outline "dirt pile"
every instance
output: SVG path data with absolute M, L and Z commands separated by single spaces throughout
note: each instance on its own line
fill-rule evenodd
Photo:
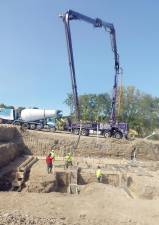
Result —
M 147 173 L 147 176 L 140 175 L 134 174 L 131 175 L 131 180 L 129 184 L 128 185 L 128 189 L 129 189 L 131 194 L 134 198 L 149 199 L 155 199 L 159 198 L 159 183 L 158 176 L 155 172 L 153 175 L 148 175 Z

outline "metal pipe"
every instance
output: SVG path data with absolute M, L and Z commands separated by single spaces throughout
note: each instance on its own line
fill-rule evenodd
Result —
M 75 108 L 76 118 L 79 122 L 80 120 L 80 113 L 79 104 L 77 88 L 76 79 L 75 68 L 74 63 L 73 50 L 72 45 L 71 32 L 69 22 L 69 15 L 70 14 L 66 13 L 63 18 L 63 22 L 64 22 L 66 38 L 67 46 L 68 55 L 69 63 L 70 73 L 72 86 L 73 96 L 74 106 Z

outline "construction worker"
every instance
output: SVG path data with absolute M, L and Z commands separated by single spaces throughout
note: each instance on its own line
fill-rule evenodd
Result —
M 54 161 L 56 156 L 55 150 L 52 149 L 50 153 L 52 158 L 54 158 Z
M 69 153 L 65 156 L 65 165 L 67 169 L 69 167 L 67 166 L 72 166 L 73 165 L 72 162 L 72 155 L 73 154 Z
M 98 182 L 101 183 L 102 182 L 103 172 L 102 174 L 100 166 L 98 166 L 96 172 L 96 177 Z
M 54 158 L 55 161 L 56 155 L 54 148 L 56 145 L 54 145 L 56 144 L 52 145 L 50 153 L 52 158 Z
M 48 174 L 51 173 L 52 173 L 53 159 L 51 155 L 51 152 L 46 158 L 47 170 Z

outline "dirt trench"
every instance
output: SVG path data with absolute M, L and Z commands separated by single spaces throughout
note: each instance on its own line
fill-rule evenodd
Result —
M 73 167 L 66 170 L 64 166 L 63 154 L 73 149 L 77 136 L 69 134 L 53 133 L 31 131 L 21 132 L 18 128 L 12 127 L 10 128 L 6 127 L 0 128 L 0 133 L 6 134 L 7 138 L 1 138 L 0 151 L 0 185 L 1 189 L 0 194 L 0 223 L 5 224 L 33 224 L 80 225 L 115 225 L 158 225 L 159 223 L 159 164 L 158 159 L 159 143 L 140 139 L 135 141 L 121 140 L 99 138 L 97 142 L 96 137 L 82 137 L 79 146 L 73 158 Z M 55 148 L 57 155 L 52 174 L 47 174 L 45 159 L 50 150 L 51 145 L 56 143 Z M 18 178 L 18 182 L 22 181 L 25 176 L 22 187 L 19 192 L 10 190 L 13 181 Z M 96 179 L 95 172 L 99 165 L 103 173 L 102 183 L 98 183 Z M 29 167 L 28 166 L 32 157 L 38 159 Z M 28 172 L 23 176 L 25 171 L 24 168 L 30 168 Z

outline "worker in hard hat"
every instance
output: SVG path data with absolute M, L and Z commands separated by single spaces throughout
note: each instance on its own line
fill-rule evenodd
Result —
M 65 157 L 65 165 L 67 169 L 68 167 L 74 165 L 72 163 L 73 157 L 72 159 L 72 154 L 69 152 Z
M 51 146 L 51 151 L 50 152 L 51 156 L 55 161 L 56 156 L 56 152 L 55 152 L 54 148 L 56 145 L 55 144 Z
M 53 161 L 53 159 L 50 153 L 46 158 L 47 170 L 48 174 L 52 173 Z
M 103 174 L 101 170 L 100 166 L 98 166 L 96 172 L 96 177 L 98 182 L 101 183 L 102 181 Z
M 51 157 L 54 158 L 54 161 L 56 156 L 55 150 L 52 149 L 50 152 Z

